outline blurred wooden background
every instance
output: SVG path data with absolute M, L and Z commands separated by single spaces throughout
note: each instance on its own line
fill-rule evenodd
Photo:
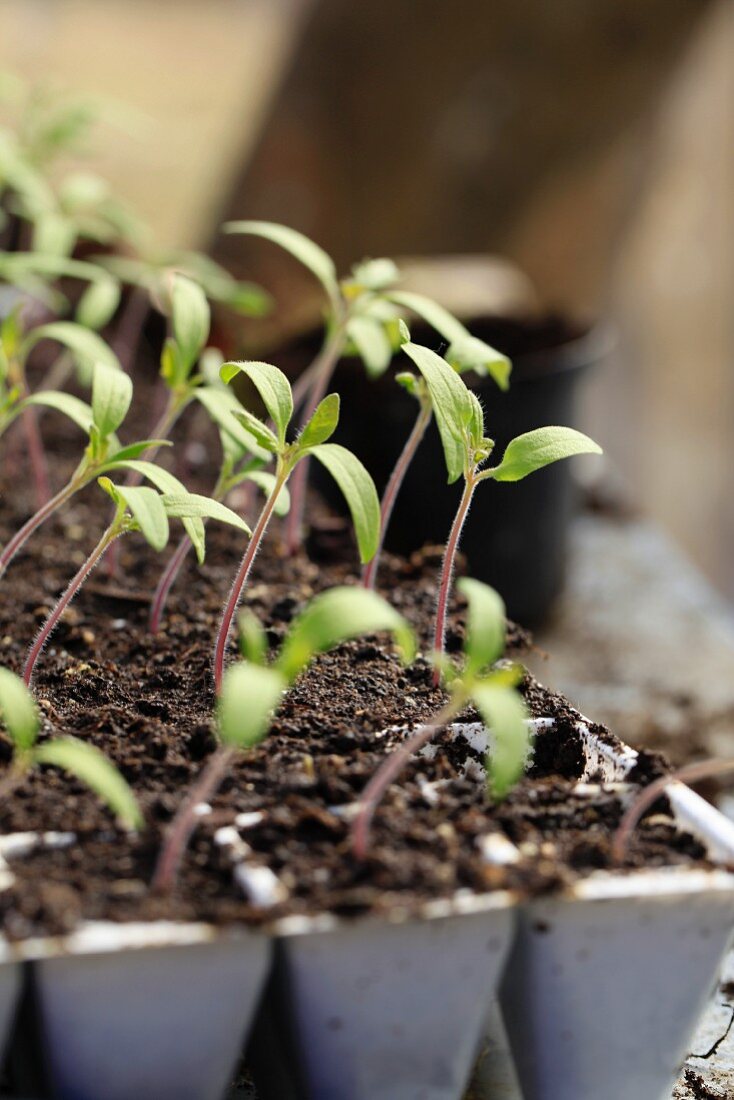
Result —
M 523 265 L 548 304 L 612 319 L 621 335 L 612 363 L 587 385 L 584 424 L 604 442 L 636 501 L 666 526 L 729 597 L 734 598 L 734 329 L 730 317 L 734 282 L 734 3 L 730 0 L 563 0 L 547 6 L 534 0 L 376 0 L 365 6 L 338 0 L 103 0 L 0 0 L 0 66 L 133 108 L 131 133 L 105 124 L 97 140 L 101 169 L 150 221 L 160 244 L 207 243 L 222 215 L 279 217 L 313 233 L 345 263 L 369 252 L 501 251 Z M 244 264 L 242 241 L 219 246 L 222 254 Z

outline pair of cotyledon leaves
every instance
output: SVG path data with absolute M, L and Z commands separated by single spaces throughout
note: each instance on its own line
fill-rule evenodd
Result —
M 251 747 L 267 736 L 273 712 L 290 685 L 316 655 L 354 637 L 386 631 L 392 632 L 406 665 L 415 658 L 417 641 L 410 625 L 383 597 L 361 587 L 336 587 L 316 596 L 294 621 L 274 662 L 267 664 L 267 642 L 259 621 L 247 612 L 240 618 L 240 645 L 245 659 L 227 668 L 217 706 L 219 738 L 224 744 L 243 749 Z M 529 747 L 529 731 L 524 703 L 515 688 L 518 676 L 514 669 L 491 669 L 504 652 L 506 623 L 504 604 L 495 591 L 480 582 L 464 578 L 458 584 L 469 605 L 463 670 L 454 674 L 453 690 L 460 689 L 462 702 L 473 701 L 489 727 L 495 731 L 488 769 L 495 794 L 503 795 L 522 773 Z

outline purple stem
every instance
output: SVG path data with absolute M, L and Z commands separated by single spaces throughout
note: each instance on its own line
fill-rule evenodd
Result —
M 149 623 L 150 632 L 156 634 L 160 628 L 163 613 L 169 593 L 193 544 L 188 535 L 184 535 L 170 559 L 159 580 L 152 602 Z
M 427 403 L 421 407 L 412 430 L 393 470 L 382 498 L 380 516 L 380 533 L 377 551 L 365 568 L 362 580 L 363 588 L 375 589 L 377 571 L 386 533 L 398 494 L 402 485 L 405 475 L 424 436 L 432 415 L 432 407 Z
M 352 848 L 357 859 L 362 860 L 366 855 L 369 842 L 369 831 L 375 811 L 385 792 L 412 756 L 434 736 L 436 732 L 451 721 L 459 710 L 460 704 L 455 698 L 445 706 L 430 723 L 422 725 L 397 749 L 388 755 L 371 778 L 363 792 L 359 802 L 360 809 L 352 824 Z
M 170 893 L 175 885 L 176 879 L 184 853 L 199 820 L 195 811 L 198 804 L 209 802 L 217 790 L 236 751 L 233 747 L 220 745 L 209 758 L 198 780 L 194 783 L 168 829 L 165 841 L 158 858 L 151 885 L 153 891 L 160 894 Z
M 444 651 L 447 609 L 457 549 L 476 485 L 476 480 L 470 475 L 465 481 L 465 487 L 453 522 L 443 558 L 437 606 L 433 648 L 438 655 L 443 656 Z M 441 678 L 439 661 L 434 672 L 434 686 L 438 686 Z
M 33 475 L 37 507 L 41 508 L 50 501 L 51 494 L 46 457 L 38 425 L 37 410 L 30 407 L 23 410 L 22 419 Z
M 288 476 L 287 472 L 280 471 L 272 492 L 265 503 L 242 560 L 231 589 L 223 614 L 215 644 L 213 666 L 215 690 L 217 696 L 221 690 L 228 636 L 234 615 L 240 600 L 242 591 L 248 579 L 251 568 L 274 510 L 279 494 Z
M 75 575 L 62 595 L 41 629 L 29 651 L 23 671 L 23 678 L 27 686 L 31 685 L 35 665 L 44 646 L 64 612 L 111 543 L 121 533 L 114 523 L 105 531 L 97 545 Z
M 632 833 L 643 815 L 664 793 L 668 785 L 674 782 L 690 783 L 726 774 L 734 771 L 734 759 L 708 760 L 688 765 L 657 779 L 643 789 L 628 807 L 612 840 L 612 862 L 619 865 L 624 861 L 626 850 Z
M 72 497 L 81 486 L 73 480 L 63 488 L 49 500 L 32 516 L 25 523 L 8 542 L 0 555 L 0 578 L 9 564 L 35 530 L 39 527 L 62 505 Z

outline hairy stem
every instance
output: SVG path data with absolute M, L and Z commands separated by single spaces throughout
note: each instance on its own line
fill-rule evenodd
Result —
M 434 651 L 442 657 L 444 653 L 447 609 L 457 549 L 476 485 L 476 479 L 471 475 L 466 478 L 464 490 L 453 522 L 443 558 L 436 614 L 434 637 Z M 434 687 L 440 683 L 440 660 L 434 672 Z
M 674 782 L 688 783 L 729 773 L 734 771 L 734 759 L 726 760 L 709 760 L 689 765 L 659 778 L 644 788 L 627 809 L 614 835 L 612 846 L 612 861 L 618 865 L 623 863 L 631 835 L 643 815 L 664 792 L 668 785 Z
M 312 378 L 311 385 L 302 418 L 302 424 L 306 424 L 325 394 L 335 368 L 343 350 L 346 338 L 344 323 L 337 324 L 327 339 L 321 352 L 308 371 Z M 286 550 L 289 555 L 295 555 L 300 549 L 303 517 L 305 505 L 310 459 L 307 457 L 299 463 L 293 474 L 290 491 L 291 501 L 285 528 L 285 540 Z
M 22 417 L 23 426 L 33 475 L 37 507 L 41 508 L 50 501 L 51 494 L 46 457 L 38 424 L 37 409 L 30 407 L 23 410 Z
M 49 500 L 32 516 L 25 523 L 8 542 L 0 555 L 0 578 L 9 564 L 35 530 L 40 526 L 82 487 L 78 479 L 73 479 Z
M 369 842 L 369 832 L 376 808 L 390 785 L 413 755 L 443 727 L 452 721 L 461 708 L 463 702 L 456 696 L 430 722 L 421 726 L 395 750 L 386 757 L 366 786 L 359 801 L 359 812 L 353 821 L 351 830 L 353 851 L 357 859 L 361 860 L 365 858 Z
M 210 757 L 199 777 L 186 796 L 167 831 L 166 837 L 157 862 L 151 886 L 153 891 L 160 894 L 170 893 L 174 887 L 182 859 L 198 820 L 196 808 L 199 804 L 208 802 L 215 794 L 237 750 L 230 746 L 220 745 Z
M 264 505 L 241 562 L 224 609 L 215 644 L 213 666 L 215 692 L 218 696 L 221 689 L 228 637 L 231 624 L 254 561 L 277 502 L 278 497 L 288 477 L 289 470 L 280 469 L 273 490 Z
M 368 589 L 375 589 L 377 572 L 387 530 L 397 497 L 408 469 L 430 423 L 432 412 L 430 403 L 422 404 L 414 425 L 389 479 L 381 501 L 380 518 L 380 534 L 378 548 L 374 556 L 365 568 L 362 580 L 363 586 Z
M 100 560 L 109 546 L 121 532 L 117 523 L 113 522 L 105 531 L 95 548 L 74 576 L 41 629 L 28 654 L 23 672 L 23 678 L 26 685 L 30 686 L 38 657 L 61 617 L 89 575 Z

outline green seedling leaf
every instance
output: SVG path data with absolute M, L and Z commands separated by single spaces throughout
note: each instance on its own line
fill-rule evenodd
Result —
M 156 491 L 148 487 L 115 486 L 118 496 L 125 504 L 146 541 L 157 551 L 161 551 L 167 544 L 169 536 L 169 528 L 168 519 L 162 496 Z
M 228 362 L 221 367 L 220 376 L 225 383 L 229 383 L 239 372 L 249 377 L 259 392 L 267 411 L 275 426 L 280 445 L 285 446 L 287 428 L 293 414 L 293 400 L 290 384 L 285 374 L 273 365 L 262 362 L 250 361 L 246 362 Z
M 325 443 L 311 448 L 307 451 L 323 464 L 337 483 L 345 499 L 350 511 L 359 549 L 360 559 L 363 564 L 369 561 L 377 551 L 379 543 L 380 525 L 380 504 L 373 480 L 361 462 L 350 451 L 338 444 Z
M 268 731 L 272 712 L 276 709 L 287 686 L 285 678 L 276 669 L 240 662 L 228 668 L 224 674 L 221 692 L 217 704 L 217 720 L 220 739 L 224 744 L 246 749 L 255 745 L 265 737 Z
M 110 461 L 118 467 L 131 460 L 136 460 L 147 451 L 154 448 L 169 447 L 173 445 L 170 439 L 150 439 L 140 441 L 121 448 L 112 455 Z M 111 468 L 107 463 L 103 469 Z
M 316 596 L 297 618 L 288 633 L 276 665 L 288 682 L 292 682 L 316 654 L 326 651 L 343 642 L 361 635 L 390 631 L 401 650 L 403 660 L 408 663 L 415 657 L 416 641 L 412 629 L 404 618 L 385 600 L 372 591 L 356 587 L 336 587 Z
M 475 449 L 481 447 L 484 440 L 484 414 L 480 401 L 473 391 L 467 389 L 471 408 L 470 418 L 467 426 L 472 445 Z
M 174 518 L 203 518 L 214 519 L 244 531 L 248 536 L 252 533 L 246 522 L 238 515 L 224 504 L 203 495 L 188 493 L 171 495 L 165 494 L 161 498 L 168 516 Z
M 21 407 L 31 406 L 46 407 L 62 413 L 80 428 L 85 434 L 89 434 L 90 428 L 93 422 L 93 412 L 90 405 L 77 397 L 63 392 L 50 391 L 41 391 L 30 395 L 21 402 Z
M 240 613 L 238 620 L 238 640 L 240 652 L 244 659 L 254 664 L 264 666 L 267 661 L 268 646 L 266 634 L 258 618 L 250 611 L 246 609 Z
M 4 725 L 16 749 L 22 753 L 28 752 L 35 743 L 40 725 L 40 717 L 32 695 L 21 678 L 4 668 L 0 668 L 0 720 Z
M 488 585 L 471 578 L 458 579 L 456 586 L 468 603 L 468 617 L 466 637 L 464 645 L 466 656 L 465 675 L 470 676 L 476 675 L 489 667 L 502 656 L 505 648 L 506 628 L 506 615 L 504 602 L 496 591 Z
M 92 389 L 92 409 L 94 422 L 102 438 L 106 439 L 115 432 L 127 415 L 132 400 L 133 388 L 131 378 L 121 370 L 112 368 L 101 362 L 97 362 L 94 367 Z
M 213 421 L 235 442 L 242 453 L 249 453 L 265 459 L 269 457 L 268 449 L 260 447 L 253 433 L 247 430 L 237 417 L 243 410 L 234 394 L 230 390 L 211 385 L 206 385 L 195 388 L 193 397 L 202 404 Z M 275 440 L 273 433 L 269 433 L 268 438 Z
M 280 448 L 278 437 L 271 431 L 269 427 L 247 410 L 240 407 L 233 415 L 242 428 L 255 439 L 258 446 L 267 453 L 276 454 Z
M 468 389 L 462 380 L 444 359 L 429 349 L 412 343 L 405 343 L 402 348 L 420 370 L 428 388 L 443 447 L 450 485 L 464 473 L 467 451 L 464 436 L 474 412 Z
M 34 752 L 34 759 L 39 764 L 55 766 L 73 775 L 97 794 L 107 805 L 126 828 L 139 829 L 144 823 L 142 814 L 131 788 L 102 752 L 93 745 L 70 737 L 56 739 L 39 745 Z
M 47 324 L 34 329 L 24 338 L 21 351 L 24 360 L 32 348 L 43 339 L 50 339 L 59 342 L 71 351 L 80 365 L 90 370 L 97 363 L 101 363 L 112 369 L 121 370 L 120 363 L 113 351 L 98 334 L 74 322 L 68 321 L 60 321 Z
M 76 232 L 73 222 L 69 218 L 54 210 L 49 210 L 38 214 L 34 221 L 31 246 L 34 252 L 51 256 L 65 257 L 69 256 L 73 248 L 76 236 Z
M 317 278 L 333 304 L 339 300 L 340 294 L 336 269 L 332 260 L 325 251 L 300 232 L 278 224 L 264 221 L 245 220 L 226 223 L 223 227 L 225 232 L 254 235 L 271 241 L 290 253 Z
M 388 299 L 398 305 L 406 308 L 417 315 L 438 332 L 451 344 L 463 342 L 470 334 L 464 325 L 447 310 L 431 299 L 418 293 L 399 291 L 394 291 L 387 294 Z
M 498 798 L 503 798 L 522 775 L 531 744 L 531 734 L 527 719 L 527 711 L 520 695 L 512 688 L 485 681 L 474 685 L 471 694 L 473 700 L 494 737 L 492 748 L 488 760 L 488 771 L 492 793 Z
M 105 278 L 91 284 L 85 291 L 80 299 L 76 309 L 75 318 L 78 323 L 91 329 L 98 330 L 104 327 L 113 317 L 120 303 L 120 287 L 117 281 L 110 278 Z
M 172 389 L 185 382 L 188 373 L 179 346 L 172 337 L 167 337 L 162 348 L 160 363 L 160 374 L 167 386 Z
M 509 387 L 509 382 L 512 366 L 510 359 L 483 341 L 473 336 L 467 331 L 466 336 L 452 341 L 446 354 L 446 358 L 453 368 L 460 372 L 472 370 L 479 375 L 490 375 L 501 390 L 506 391 Z
M 312 416 L 299 436 L 299 446 L 305 449 L 326 442 L 333 434 L 338 424 L 340 408 L 340 399 L 338 394 L 334 393 L 328 395 L 319 403 Z
M 601 447 L 583 433 L 567 427 L 548 426 L 525 433 L 515 438 L 509 443 L 499 466 L 486 470 L 482 476 L 492 478 L 497 481 L 514 482 L 522 479 L 538 469 L 557 461 L 577 454 L 590 453 L 599 454 L 603 453 Z
M 139 473 L 153 484 L 161 493 L 171 496 L 183 496 L 187 494 L 186 488 L 180 480 L 154 463 L 144 460 L 128 460 L 118 463 L 116 455 L 112 460 L 105 465 L 104 469 L 109 471 L 118 468 L 133 470 Z M 194 546 L 199 564 L 203 563 L 205 556 L 205 529 L 202 519 L 195 517 L 189 517 L 181 521 Z
M 364 363 L 368 375 L 373 378 L 381 376 L 390 364 L 393 352 L 392 346 L 383 326 L 380 322 L 364 315 L 357 315 L 350 318 L 346 327 L 347 334 Z
M 173 284 L 171 292 L 172 324 L 173 335 L 180 352 L 186 375 L 197 360 L 208 339 L 210 324 L 210 312 L 208 303 L 202 287 L 184 276 L 178 274 L 173 277 Z
M 353 267 L 349 283 L 353 284 L 360 289 L 369 290 L 375 292 L 383 291 L 397 282 L 400 277 L 400 272 L 394 261 L 388 258 L 367 259 Z

